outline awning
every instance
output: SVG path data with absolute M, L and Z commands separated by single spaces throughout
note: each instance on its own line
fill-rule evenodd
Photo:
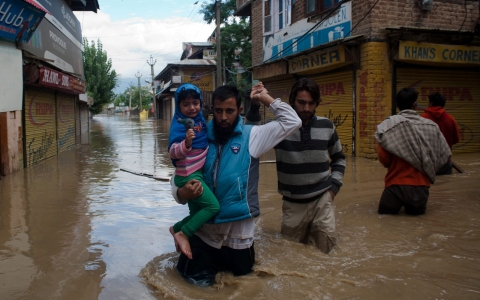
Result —
M 156 94 L 156 95 L 160 95 L 161 94 L 168 88 L 172 85 L 172 81 L 167 82 L 164 86 L 163 89 L 159 90 Z
M 51 14 L 48 10 L 39 3 L 38 4 L 37 0 L 23 0 L 26 2 L 30 4 L 36 8 L 46 13 Z

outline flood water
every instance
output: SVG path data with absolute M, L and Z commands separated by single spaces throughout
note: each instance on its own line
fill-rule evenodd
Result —
M 122 116 L 98 116 L 93 119 L 90 135 L 90 144 L 79 146 L 35 166 L 0 178 L 0 299 L 327 299 L 480 299 L 480 153 L 454 154 L 454 161 L 466 172 L 437 178 L 437 182 L 430 188 L 430 198 L 425 215 L 416 217 L 407 216 L 402 212 L 397 216 L 379 216 L 376 211 L 386 171 L 378 161 L 348 157 L 344 185 L 335 199 L 338 237 L 338 246 L 327 256 L 312 246 L 287 241 L 279 234 L 281 218 L 281 198 L 276 191 L 276 176 L 274 163 L 261 163 L 259 188 L 261 215 L 256 221 L 256 262 L 253 273 L 242 277 L 234 277 L 229 273 L 218 274 L 215 287 L 201 288 L 187 284 L 173 268 L 178 257 L 168 227 L 185 216 L 189 208 L 177 204 L 171 197 L 169 183 L 158 179 L 168 178 L 173 171 L 167 151 L 168 139 L 168 122 L 132 119 Z M 262 159 L 269 161 L 274 157 L 271 153 Z

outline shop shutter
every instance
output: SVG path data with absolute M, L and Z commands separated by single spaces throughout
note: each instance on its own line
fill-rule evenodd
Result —
M 56 117 L 55 100 L 55 94 L 53 90 L 28 87 L 25 90 L 25 107 L 24 111 L 25 129 L 25 144 L 26 162 L 27 168 L 51 157 L 57 155 Z
M 76 116 L 75 121 L 75 134 L 76 136 L 80 136 L 81 134 L 81 111 L 80 106 L 81 108 L 81 103 L 80 101 L 76 101 L 75 104 L 75 112 Z
M 75 145 L 75 99 L 73 95 L 65 94 L 61 93 L 57 93 L 57 103 L 56 107 L 57 111 L 57 126 L 58 148 L 59 153 L 69 149 Z
M 280 98 L 284 102 L 289 103 L 289 97 L 291 89 L 295 81 L 294 79 L 290 78 L 291 79 L 268 82 L 264 82 L 262 81 L 265 87 L 273 98 Z M 263 115 L 262 123 L 267 123 L 271 121 L 275 120 L 275 115 L 272 113 L 262 105 L 260 106 L 262 117 Z
M 85 103 L 80 103 L 80 112 L 79 110 L 80 116 L 80 124 L 81 128 L 80 131 L 80 135 L 87 134 L 88 137 L 89 129 L 89 108 L 87 104 Z
M 480 148 L 480 124 L 478 116 L 480 109 L 480 72 L 471 70 L 460 70 L 440 68 L 397 68 L 397 91 L 404 87 L 414 87 L 419 93 L 419 97 L 417 101 L 417 111 L 421 114 L 428 105 L 428 95 L 435 92 L 442 93 L 446 98 L 445 110 L 455 118 L 459 126 L 460 132 L 460 142 L 453 146 L 453 153 L 479 152 Z
M 324 73 L 313 76 L 308 76 L 312 79 L 319 85 L 321 94 L 321 102 L 316 111 L 316 115 L 329 118 L 334 123 L 342 145 L 344 154 L 355 155 L 354 148 L 354 120 L 355 114 L 354 107 L 354 96 L 353 91 L 354 81 L 353 70 L 347 70 L 347 71 Z

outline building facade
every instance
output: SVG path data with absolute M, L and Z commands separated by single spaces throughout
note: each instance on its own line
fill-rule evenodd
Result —
M 316 81 L 321 89 L 322 101 L 315 114 L 330 118 L 335 124 L 346 153 L 354 156 L 377 158 L 375 136 L 376 126 L 388 116 L 396 113 L 394 94 L 403 87 L 414 87 L 419 93 L 418 108 L 421 113 L 428 105 L 428 95 L 434 92 L 443 93 L 447 99 L 446 110 L 455 117 L 460 126 L 461 142 L 454 146 L 454 152 L 475 152 L 480 150 L 480 125 L 475 116 L 480 107 L 480 42 L 479 1 L 443 0 L 426 1 L 406 0 L 387 1 L 371 0 L 344 1 L 332 0 L 269 0 L 253 1 L 237 0 L 237 15 L 247 15 L 251 16 L 253 78 L 263 82 L 272 95 L 287 101 L 291 85 L 300 77 L 309 77 Z M 266 122 L 272 117 L 266 111 L 263 116 Z
M 156 99 L 158 115 L 159 119 L 171 120 L 175 110 L 175 102 L 173 98 L 177 87 L 183 83 L 192 83 L 198 86 L 202 92 L 203 101 L 207 106 L 211 104 L 211 95 L 215 88 L 216 60 L 216 53 L 210 42 L 191 42 L 187 43 L 183 43 L 183 50 L 180 61 L 168 64 L 159 74 L 155 76 L 155 82 L 159 83 L 157 90 Z
M 33 165 L 69 149 L 77 143 L 88 143 L 89 117 L 88 106 L 93 100 L 85 95 L 86 85 L 84 78 L 82 52 L 83 51 L 81 25 L 71 9 L 95 11 L 99 8 L 97 0 L 80 1 L 48 0 L 25 1 L 44 14 L 40 18 L 31 13 L 22 16 L 26 11 L 14 11 L 13 6 L 24 2 L 4 0 L 0 11 L 5 12 L 0 18 L 6 25 L 2 24 L 4 30 L 9 22 L 14 25 L 20 17 L 25 20 L 23 27 L 17 30 L 22 36 L 11 41 L 0 42 L 2 67 L 0 72 L 3 95 L 0 101 L 0 174 L 5 175 Z M 28 22 L 34 22 L 30 27 Z

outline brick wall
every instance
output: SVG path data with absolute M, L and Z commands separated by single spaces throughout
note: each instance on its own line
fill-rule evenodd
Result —
M 417 3 L 421 0 L 383 0 L 379 1 L 365 19 L 360 22 L 377 0 L 356 0 L 352 2 L 352 27 L 356 26 L 351 35 L 364 35 L 367 40 L 385 40 L 386 38 L 384 29 L 390 27 L 413 27 L 430 28 L 446 30 L 473 30 L 480 16 L 478 0 L 433 0 L 433 6 L 431 11 L 423 11 Z M 262 63 L 263 51 L 263 40 L 262 1 L 257 0 L 252 2 L 252 62 L 254 66 Z M 305 10 L 306 0 L 297 0 L 292 11 L 292 20 L 297 21 L 305 18 Z M 322 16 L 317 16 L 313 19 L 321 19 Z
M 356 97 L 357 101 L 356 106 L 357 114 L 356 126 L 357 130 L 356 143 L 356 153 L 357 157 L 377 158 L 377 144 L 374 135 L 377 125 L 390 115 L 392 106 L 391 102 L 392 76 L 391 78 L 392 67 L 388 57 L 388 51 L 387 43 L 381 42 L 369 42 L 361 46 L 361 67 L 357 72 L 357 86 Z
M 251 19 L 252 25 L 251 23 L 252 33 L 252 66 L 258 65 L 262 63 L 263 55 L 263 18 L 262 16 L 263 12 L 262 1 L 257 0 L 252 2 L 251 15 L 252 13 Z
M 473 30 L 479 16 L 479 1 L 475 0 L 433 0 L 433 6 L 431 11 L 423 11 L 418 4 L 422 0 L 391 0 L 387 1 L 383 0 L 378 2 L 370 13 L 358 26 L 352 33 L 354 35 L 363 34 L 366 38 L 377 40 L 385 39 L 385 35 L 383 29 L 390 27 L 412 27 L 427 28 L 447 30 Z M 376 0 L 352 1 L 353 26 L 355 26 L 374 4 Z

